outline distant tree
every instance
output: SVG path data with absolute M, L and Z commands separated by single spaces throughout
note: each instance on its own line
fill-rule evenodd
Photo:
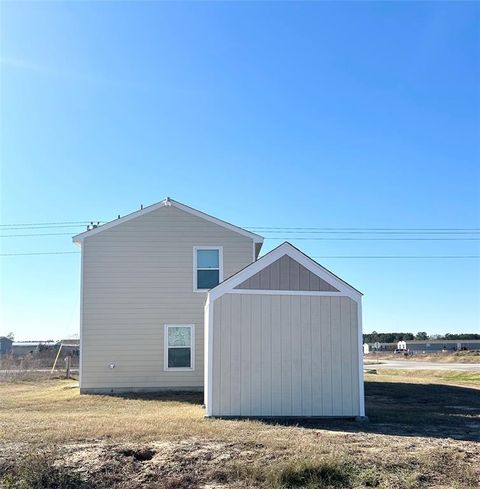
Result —
M 10 332 L 5 336 L 12 341 L 14 341 L 14 336 L 15 336 L 13 332 Z
M 449 334 L 449 333 L 444 336 L 445 341 L 446 340 L 480 340 L 480 334 L 474 333 L 451 334 Z
M 394 333 L 378 333 L 375 331 L 369 334 L 364 334 L 364 343 L 373 343 L 377 342 L 382 343 L 395 343 L 402 340 L 409 341 L 414 339 L 414 335 L 411 333 L 398 332 L 398 333 L 392 332 Z
M 428 334 L 425 332 L 417 332 L 417 334 L 415 336 L 415 340 L 423 341 L 428 340 Z

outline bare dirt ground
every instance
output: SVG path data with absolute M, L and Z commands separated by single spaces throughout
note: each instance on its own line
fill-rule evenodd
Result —
M 471 488 L 480 487 L 480 409 L 479 380 L 465 372 L 460 385 L 450 385 L 445 375 L 426 377 L 427 373 L 381 371 L 378 375 L 368 375 L 366 385 L 368 423 L 333 420 L 314 421 L 298 424 L 275 421 L 244 421 L 208 420 L 203 417 L 202 400 L 199 395 L 99 396 L 79 396 L 76 384 L 66 380 L 6 382 L 0 384 L 0 486 L 8 488 L 167 488 L 193 488 L 288 487 Z

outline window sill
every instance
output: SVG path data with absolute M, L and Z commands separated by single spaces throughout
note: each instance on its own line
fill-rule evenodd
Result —
M 169 367 L 165 368 L 164 367 L 164 371 L 195 371 L 195 369 L 194 368 L 180 367 L 175 367 L 167 368 Z

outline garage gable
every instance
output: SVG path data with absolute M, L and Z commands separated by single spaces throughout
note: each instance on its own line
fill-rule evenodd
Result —
M 234 288 L 237 289 L 279 290 L 303 291 L 321 291 L 340 292 L 335 287 L 309 270 L 304 266 L 290 256 L 286 254 L 261 270 Z
M 211 302 L 226 293 L 277 293 L 302 294 L 341 295 L 349 297 L 357 302 L 361 300 L 362 293 L 313 260 L 289 243 L 285 242 L 217 286 L 210 290 L 208 297 Z

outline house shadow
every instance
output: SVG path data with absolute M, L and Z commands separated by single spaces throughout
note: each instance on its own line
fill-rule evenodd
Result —
M 174 402 L 191 404 L 201 406 L 204 404 L 204 396 L 203 392 L 166 391 L 161 392 L 150 392 L 128 393 L 116 393 L 108 394 L 109 396 L 122 398 L 128 400 L 156 401 L 157 402 Z
M 371 433 L 400 436 L 417 436 L 447 438 L 468 441 L 480 441 L 480 390 L 474 388 L 433 384 L 424 384 L 389 382 L 367 382 L 365 386 L 367 422 L 361 422 L 350 419 L 313 418 L 281 419 L 261 419 L 264 423 L 289 426 L 299 426 L 309 429 L 320 429 L 361 433 Z

